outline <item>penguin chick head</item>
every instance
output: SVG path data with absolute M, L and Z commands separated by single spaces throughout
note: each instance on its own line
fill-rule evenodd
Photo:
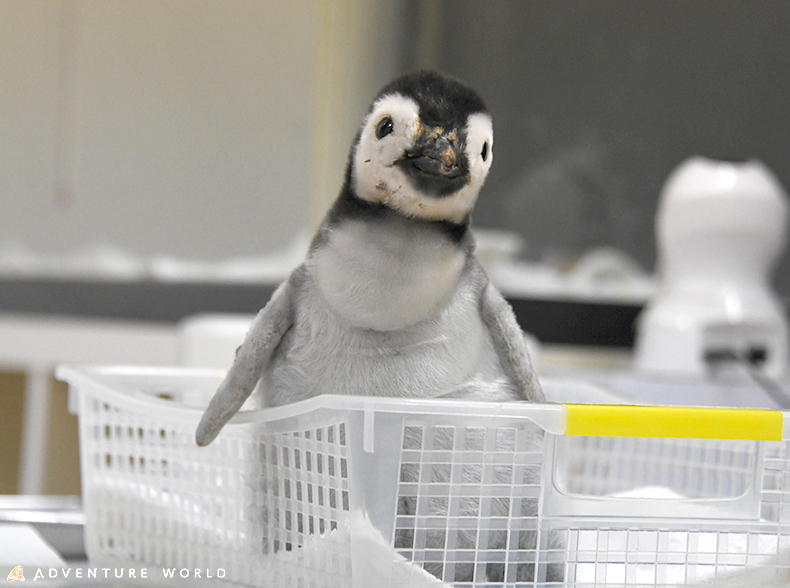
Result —
M 480 97 L 472 90 L 456 80 L 431 72 L 418 72 L 397 78 L 379 92 L 363 122 L 357 142 L 351 156 L 351 182 L 357 197 L 370 202 L 383 204 L 405 216 L 428 220 L 461 223 L 467 219 L 492 164 L 493 129 L 491 120 Z

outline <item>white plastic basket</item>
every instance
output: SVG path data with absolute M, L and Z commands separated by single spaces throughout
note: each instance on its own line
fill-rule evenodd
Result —
M 786 582 L 790 549 L 790 483 L 786 441 L 754 440 L 781 437 L 783 414 L 765 410 L 773 431 L 756 439 L 640 437 L 563 434 L 597 416 L 560 404 L 494 403 L 321 396 L 288 406 L 239 413 L 207 449 L 195 446 L 194 428 L 223 374 L 190 369 L 96 368 L 61 367 L 57 376 L 69 382 L 72 411 L 79 415 L 83 501 L 86 517 L 86 549 L 92 565 L 148 567 L 153 578 L 162 568 L 206 571 L 215 583 L 265 587 L 571 586 L 575 587 L 676 586 L 729 578 L 732 574 L 755 573 Z M 564 400 L 595 400 L 597 395 L 579 384 L 545 381 L 548 396 Z M 715 411 L 694 417 L 723 422 L 721 437 L 738 437 L 739 411 L 720 414 Z M 669 414 L 674 437 L 687 420 L 682 411 Z

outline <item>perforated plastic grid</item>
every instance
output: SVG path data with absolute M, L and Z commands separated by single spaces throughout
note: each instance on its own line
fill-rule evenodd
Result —
M 121 411 L 98 399 L 85 398 L 80 414 L 84 453 L 82 459 L 86 513 L 86 545 L 91 560 L 191 568 L 226 569 L 226 580 L 254 586 L 297 585 L 320 569 L 322 586 L 341 585 L 351 575 L 348 537 L 344 529 L 337 528 L 349 508 L 347 451 L 344 422 L 330 422 L 304 430 L 285 432 L 257 432 L 251 437 L 224 435 L 207 448 L 197 449 L 192 428 L 157 418 L 156 414 L 138 415 Z M 300 549 L 311 537 L 321 535 L 322 549 Z
M 758 586 L 747 581 L 751 574 L 763 572 L 763 579 L 787 580 L 787 568 L 777 563 L 775 556 L 780 549 L 788 547 L 788 539 L 769 532 L 735 532 L 720 530 L 726 523 L 703 525 L 707 530 L 682 530 L 669 523 L 669 528 L 647 523 L 646 527 L 655 526 L 659 528 L 573 528 L 567 530 L 568 560 L 568 586 L 581 587 L 613 587 L 627 586 L 652 587 L 685 586 L 705 583 L 715 578 L 724 582 L 746 572 L 749 565 L 750 574 L 743 581 L 731 585 L 740 587 Z M 693 523 L 686 526 L 697 526 Z
M 739 587 L 785 585 L 790 577 L 790 475 L 787 464 L 787 443 L 721 440 L 606 438 L 560 438 L 556 449 L 565 453 L 557 459 L 559 489 L 576 496 L 599 496 L 611 506 L 609 516 L 546 517 L 545 521 L 565 546 L 566 585 L 580 588 L 655 587 L 710 585 Z M 626 507 L 646 486 L 653 492 L 659 487 L 670 493 L 650 501 L 651 508 L 641 517 L 627 516 Z M 729 502 L 750 493 L 756 494 L 754 513 L 734 509 Z M 703 498 L 695 517 L 678 514 L 676 508 L 690 498 Z
M 413 420 L 407 422 L 404 431 L 401 458 L 397 516 L 394 546 L 407 558 L 421 565 L 432 574 L 457 586 L 542 581 L 557 579 L 556 570 L 538 565 L 536 546 L 540 545 L 545 557 L 552 538 L 542 535 L 538 517 L 538 505 L 544 455 L 541 431 L 527 421 L 518 426 L 438 425 Z

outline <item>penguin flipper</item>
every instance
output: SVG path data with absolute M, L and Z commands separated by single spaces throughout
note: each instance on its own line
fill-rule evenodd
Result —
M 507 374 L 524 400 L 541 402 L 545 400 L 544 396 L 531 362 L 525 339 L 511 307 L 501 294 L 491 283 L 487 283 L 481 294 L 481 317 L 491 336 L 497 354 Z
M 294 315 L 293 300 L 294 282 L 297 269 L 284 283 L 279 286 L 263 309 L 256 316 L 241 346 L 238 350 L 233 364 L 205 411 L 197 428 L 195 437 L 197 445 L 205 446 L 211 443 L 223 427 L 238 411 L 254 389 L 265 367 L 271 359 L 273 353 L 283 337 L 293 324 Z

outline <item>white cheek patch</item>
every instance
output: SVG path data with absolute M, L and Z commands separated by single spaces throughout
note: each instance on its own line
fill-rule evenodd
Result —
M 363 123 L 362 130 L 355 154 L 354 176 L 355 190 L 360 198 L 374 202 L 382 202 L 387 193 L 397 190 L 405 181 L 405 177 L 394 164 L 413 143 L 418 124 L 419 107 L 414 101 L 399 95 L 390 95 L 382 98 L 374 104 L 370 114 Z M 393 119 L 393 132 L 381 139 L 376 139 L 376 126 L 386 115 Z
M 470 187 L 474 186 L 475 193 L 480 189 L 490 170 L 493 158 L 493 131 L 492 120 L 489 115 L 481 113 L 475 113 L 468 118 L 467 129 L 466 155 L 470 165 Z M 487 142 L 487 155 L 485 161 L 482 156 L 483 147 Z
M 474 204 L 491 164 L 492 126 L 490 116 L 483 114 L 470 115 L 467 127 L 467 144 L 466 153 L 470 166 L 470 182 L 455 194 L 438 198 L 421 192 L 414 186 L 409 178 L 395 162 L 412 146 L 419 127 L 419 106 L 412 100 L 400 95 L 388 95 L 377 101 L 363 124 L 359 142 L 356 149 L 352 182 L 358 197 L 371 202 L 381 203 L 407 216 L 431 220 L 447 220 L 460 223 L 467 216 Z M 376 126 L 386 115 L 393 119 L 393 132 L 381 139 L 376 139 Z M 481 156 L 482 146 L 485 141 L 489 143 L 487 160 L 483 161 Z

